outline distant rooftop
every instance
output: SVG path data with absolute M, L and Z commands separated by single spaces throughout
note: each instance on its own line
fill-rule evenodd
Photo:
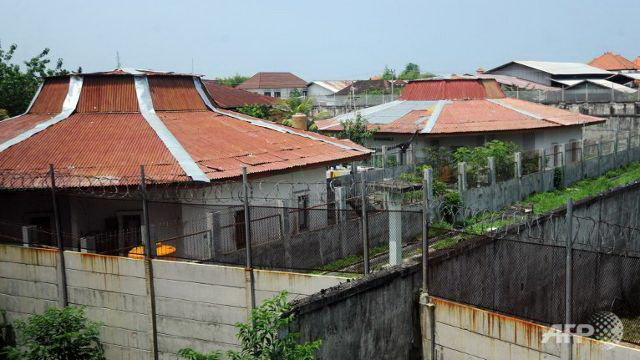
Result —
M 270 97 L 240 89 L 222 85 L 213 80 L 203 80 L 204 85 L 216 104 L 225 109 L 232 109 L 247 105 L 272 105 L 278 102 L 277 98 Z
M 525 66 L 553 75 L 614 75 L 609 71 L 605 70 L 589 65 L 583 63 L 569 62 L 557 62 L 535 61 L 514 61 L 501 65 L 486 72 L 490 73 L 513 63 L 519 64 Z
M 605 52 L 605 53 L 595 58 L 589 62 L 589 65 L 602 69 L 610 71 L 632 70 L 636 70 L 640 69 L 640 66 L 632 62 L 624 57 L 620 55 L 609 52 Z
M 259 72 L 244 82 L 237 86 L 238 89 L 262 89 L 285 88 L 306 88 L 308 82 L 289 72 Z

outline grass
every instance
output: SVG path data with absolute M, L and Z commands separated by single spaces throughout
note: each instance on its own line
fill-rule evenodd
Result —
M 533 213 L 537 215 L 549 211 L 565 207 L 569 198 L 578 201 L 604 192 L 613 188 L 629 184 L 640 180 L 640 163 L 635 163 L 624 167 L 611 170 L 599 177 L 580 181 L 567 188 L 532 195 L 515 205 L 528 205 L 532 207 Z M 466 220 L 460 234 L 438 241 L 431 246 L 435 249 L 442 249 L 452 246 L 473 236 L 520 221 L 520 217 L 516 216 L 501 217 L 502 210 L 486 213 Z M 451 225 L 441 225 L 442 228 L 451 227 Z
M 631 343 L 638 344 L 640 343 L 640 316 L 635 318 L 621 318 L 623 325 L 624 329 L 624 333 L 623 340 Z
M 535 214 L 540 214 L 552 210 L 566 206 L 568 199 L 571 198 L 575 201 L 590 197 L 616 187 L 632 183 L 636 181 L 640 180 L 640 164 L 635 163 L 626 167 L 612 170 L 609 171 L 600 177 L 580 181 L 565 189 L 561 189 L 549 192 L 532 195 L 520 203 L 533 205 L 533 210 Z
M 320 267 L 319 270 L 321 272 L 334 272 L 356 264 L 363 261 L 363 255 L 352 255 L 347 257 L 335 260 Z M 370 257 L 376 256 L 388 250 L 388 245 L 381 245 L 369 249 L 369 253 Z

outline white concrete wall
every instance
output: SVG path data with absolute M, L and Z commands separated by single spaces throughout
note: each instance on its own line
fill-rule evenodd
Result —
M 543 342 L 543 334 L 557 331 L 549 327 L 465 305 L 432 297 L 431 301 L 435 306 L 435 322 L 436 358 L 450 360 L 489 360 L 498 359 L 513 360 L 568 359 L 568 347 L 553 340 Z M 640 349 L 599 341 L 574 335 L 573 360 L 640 359 Z M 431 333 L 423 297 L 421 309 L 424 358 L 429 359 Z
M 278 91 L 281 93 L 280 98 L 287 99 L 293 91 L 295 89 L 297 89 L 301 96 L 306 89 L 306 87 L 302 87 L 304 88 L 274 88 L 266 89 L 268 88 L 254 89 L 244 89 L 244 90 L 255 93 L 263 95 L 267 92 L 271 92 L 269 96 L 275 97 L 274 92 Z
M 246 321 L 250 312 L 249 274 L 243 268 L 154 260 L 154 281 L 156 293 L 159 350 L 162 358 L 175 359 L 175 354 L 180 348 L 191 347 L 200 351 L 225 350 L 237 348 L 239 343 L 236 337 L 236 323 Z M 271 271 L 255 270 L 254 275 L 255 280 L 256 300 L 258 304 L 286 289 L 290 294 L 291 300 L 307 296 L 346 280 L 342 278 Z
M 7 321 L 12 322 L 18 319 L 23 319 L 31 314 L 44 312 L 48 307 L 56 307 L 58 298 L 57 275 L 56 277 L 57 252 L 53 250 L 25 248 L 25 247 L 2 245 L 0 249 L 0 310 L 6 311 Z
M 244 268 L 158 260 L 152 260 L 156 298 L 157 339 L 161 358 L 176 359 L 176 352 L 183 347 L 191 347 L 200 351 L 237 349 L 236 324 L 248 320 L 250 299 L 249 273 Z M 152 341 L 150 329 L 150 302 L 147 290 L 144 261 L 125 258 L 65 251 L 67 286 L 70 304 L 86 306 L 88 318 L 102 323 L 101 337 L 108 359 L 150 359 Z M 58 280 L 56 272 L 57 250 L 0 245 L 0 310 L 5 310 L 10 322 L 58 305 Z M 343 282 L 346 278 L 262 270 L 254 270 L 255 292 L 258 304 L 285 289 L 290 293 L 290 299 L 303 297 Z
M 103 324 L 100 331 L 101 338 L 108 359 L 141 359 L 150 357 L 151 342 L 148 301 L 144 265 L 143 261 L 119 257 L 95 255 L 66 251 L 65 257 L 67 284 L 70 305 L 85 306 L 88 317 Z

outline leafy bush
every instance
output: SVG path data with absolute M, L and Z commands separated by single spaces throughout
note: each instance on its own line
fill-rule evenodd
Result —
M 471 179 L 470 184 L 476 181 L 486 181 L 486 179 L 480 179 L 478 175 L 487 173 L 488 165 L 488 157 L 495 157 L 496 174 L 498 179 L 505 179 L 513 177 L 514 171 L 514 155 L 517 150 L 517 146 L 513 143 L 496 140 L 488 141 L 485 145 L 473 148 L 463 147 L 457 149 L 453 154 L 453 159 L 455 163 L 464 162 L 467 164 L 467 172 Z
M 320 348 L 321 342 L 316 341 L 300 345 L 297 341 L 299 335 L 295 333 L 280 334 L 282 330 L 293 321 L 293 314 L 282 315 L 290 309 L 287 300 L 287 292 L 283 291 L 279 295 L 267 300 L 259 307 L 253 310 L 249 322 L 236 324 L 239 330 L 237 336 L 241 343 L 241 352 L 227 351 L 227 357 L 232 360 L 312 360 L 316 351 Z M 206 354 L 201 354 L 189 348 L 179 350 L 179 354 L 183 359 L 192 360 L 218 360 L 221 356 L 217 352 Z
M 268 119 L 271 115 L 272 111 L 270 105 L 261 105 L 255 104 L 257 105 L 245 105 L 237 108 L 236 111 L 243 114 L 257 118 Z
M 60 359 L 89 360 L 104 359 L 104 353 L 99 338 L 99 323 L 93 322 L 86 318 L 83 307 L 73 307 L 69 306 L 62 309 L 50 308 L 40 315 L 33 315 L 24 321 L 16 321 L 16 328 L 18 333 L 17 346 L 5 348 L 8 359 L 33 360 L 56 360 Z
M 339 138 L 348 139 L 352 141 L 361 145 L 364 145 L 365 141 L 373 136 L 375 131 L 368 128 L 368 121 L 359 113 L 357 113 L 355 118 L 346 120 L 341 122 L 343 129 L 338 136 Z

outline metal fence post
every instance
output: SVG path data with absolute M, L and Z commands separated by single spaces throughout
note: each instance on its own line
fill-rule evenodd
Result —
M 514 171 L 514 175 L 518 182 L 517 191 L 517 200 L 519 201 L 522 197 L 521 193 L 522 193 L 521 187 L 522 169 L 522 156 L 521 152 L 516 152 L 514 155 L 514 164 L 515 168 Z
M 422 290 L 425 295 L 428 296 L 428 269 L 429 247 L 428 242 L 429 220 L 429 207 L 431 175 L 431 169 L 429 168 L 424 170 L 423 177 L 423 197 L 422 220 Z
M 382 167 L 383 169 L 386 168 L 387 156 L 387 147 L 386 145 L 382 145 L 381 152 L 382 150 Z
M 369 243 L 368 222 L 367 199 L 367 193 L 365 179 L 362 175 L 361 184 L 361 208 L 362 220 L 361 222 L 362 226 L 361 235 L 362 233 L 363 255 L 363 270 L 365 275 L 370 272 L 369 266 L 370 261 L 369 256 Z
M 570 328 L 569 327 L 572 322 L 572 273 L 573 265 L 572 252 L 573 230 L 572 222 L 573 214 L 573 201 L 570 197 L 567 202 L 566 213 L 566 253 L 565 276 L 565 332 L 568 333 Z M 568 348 L 568 358 L 572 360 L 572 337 L 569 335 Z
M 458 191 L 459 191 L 461 195 L 467 189 L 467 185 L 466 178 L 467 180 L 466 173 L 466 164 L 465 162 L 462 162 L 458 163 Z
M 585 159 L 585 150 L 584 152 L 585 146 L 585 141 L 586 140 L 582 139 L 580 141 L 580 155 L 579 159 L 580 163 L 580 179 L 584 179 L 585 177 L 584 163 Z
M 599 140 L 598 140 L 596 145 L 597 159 L 598 174 L 596 175 L 598 176 L 602 175 L 601 161 L 602 145 L 602 135 L 601 135 Z
M 567 183 L 566 178 L 567 180 L 566 171 L 566 144 L 560 144 L 559 146 L 558 144 L 560 155 L 561 168 L 562 178 L 562 186 L 566 187 Z
M 158 359 L 157 324 L 156 313 L 155 290 L 152 258 L 155 257 L 155 246 L 152 246 L 149 231 L 149 215 L 147 199 L 144 165 L 140 165 L 140 189 L 142 200 L 142 208 L 143 212 L 142 221 L 141 232 L 144 248 L 144 257 L 143 261 L 145 273 L 145 281 L 147 292 L 147 301 L 149 312 L 150 321 L 149 325 L 152 350 L 151 350 L 153 359 Z
M 628 131 L 627 134 L 626 153 L 626 161 L 627 165 L 630 164 L 631 160 L 630 156 L 631 146 L 631 131 Z
M 539 155 L 538 162 L 538 169 L 540 176 L 540 185 L 539 192 L 544 192 L 545 190 L 545 185 L 544 183 L 546 166 L 545 157 L 545 149 L 543 148 L 539 148 L 538 151 Z
M 251 236 L 251 221 L 249 201 L 249 186 L 246 166 L 242 166 L 243 195 L 244 215 L 245 243 L 246 255 L 246 269 L 249 273 L 250 281 L 250 303 L 251 309 L 255 309 L 256 307 L 255 287 L 254 276 L 252 267 Z
M 496 172 L 495 157 L 489 157 L 488 156 L 487 161 L 489 180 L 491 186 L 495 186 L 497 181 Z
M 49 168 L 50 172 L 50 185 L 52 200 L 52 205 L 54 217 L 54 227 L 56 242 L 58 250 L 58 262 L 57 266 L 58 288 L 58 301 L 62 308 L 68 306 L 68 294 L 66 272 L 66 266 L 64 254 L 64 245 L 62 235 L 59 211 L 57 200 L 57 191 L 54 165 L 50 164 Z

